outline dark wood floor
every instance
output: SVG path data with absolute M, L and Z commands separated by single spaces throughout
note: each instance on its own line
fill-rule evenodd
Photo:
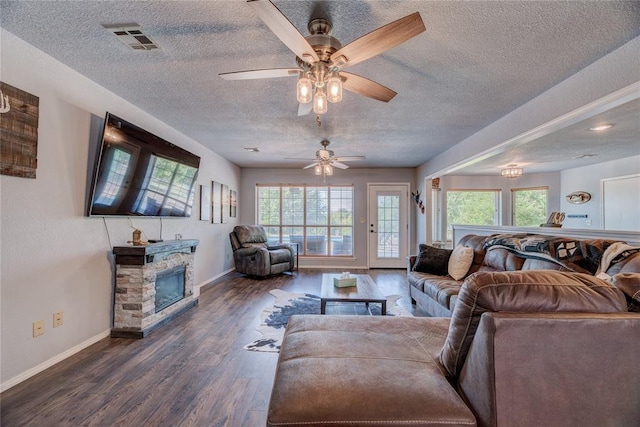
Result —
M 264 426 L 278 354 L 245 351 L 241 347 L 261 336 L 256 330 L 262 309 L 275 300 L 268 292 L 276 288 L 294 292 L 307 292 L 319 295 L 322 274 L 328 271 L 302 270 L 291 274 L 263 280 L 248 279 L 237 273 L 232 273 L 208 286 L 201 293 L 199 305 L 140 340 L 106 338 L 58 364 L 4 392 L 0 397 L 0 424 L 4 427 L 25 426 Z M 370 274 L 385 295 L 396 294 L 402 295 L 399 305 L 419 316 L 409 299 L 405 270 L 372 270 L 352 272 Z

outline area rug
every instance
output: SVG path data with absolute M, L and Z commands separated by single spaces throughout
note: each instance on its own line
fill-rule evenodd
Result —
M 315 314 L 320 315 L 320 297 L 315 295 L 303 293 L 292 293 L 276 289 L 269 292 L 277 299 L 273 304 L 265 308 L 261 314 L 261 322 L 257 330 L 262 333 L 262 337 L 244 346 L 244 350 L 266 352 L 279 352 L 285 328 L 290 317 L 295 314 Z M 326 310 L 326 315 L 369 315 L 364 303 L 334 303 L 328 302 Z M 398 305 L 397 301 L 402 297 L 399 295 L 391 295 L 386 297 L 387 301 L 387 316 L 411 316 L 413 315 Z M 380 315 L 380 304 L 370 304 L 371 315 Z

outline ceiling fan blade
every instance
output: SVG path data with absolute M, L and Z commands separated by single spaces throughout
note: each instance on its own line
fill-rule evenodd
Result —
M 226 80 L 243 80 L 252 79 L 275 78 L 295 76 L 299 75 L 301 69 L 293 68 L 278 68 L 274 69 L 265 69 L 242 71 L 223 73 L 218 74 L 220 77 Z
M 344 78 L 343 84 L 343 88 L 352 92 L 384 102 L 389 102 L 398 93 L 378 83 L 358 75 L 346 72 L 340 72 L 340 76 Z
M 319 58 L 313 48 L 305 38 L 279 9 L 270 0 L 249 0 L 248 2 L 259 17 L 269 28 L 296 56 L 309 63 L 318 62 Z
M 425 31 L 425 26 L 418 11 L 401 19 L 399 19 L 375 30 L 353 41 L 332 54 L 330 59 L 333 66 L 344 67 L 353 65 L 377 55 L 402 43 Z
M 333 160 L 332 162 L 331 160 L 331 166 L 341 169 L 348 169 L 349 167 L 348 165 L 341 163 L 337 161 Z
M 307 169 L 313 167 L 315 167 L 318 163 L 319 162 L 315 162 L 311 164 L 304 167 L 303 168 L 303 169 Z
M 309 114 L 312 110 L 313 106 L 312 102 L 307 102 L 309 103 L 299 103 L 298 112 L 298 116 L 304 116 Z
M 334 160 L 340 162 L 355 161 L 366 160 L 366 157 L 364 156 L 346 156 L 344 157 L 340 157 L 334 158 Z

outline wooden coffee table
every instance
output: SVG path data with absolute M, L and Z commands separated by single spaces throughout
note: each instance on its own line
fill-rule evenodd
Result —
M 386 300 L 385 296 L 381 294 L 372 278 L 368 275 L 353 274 L 349 276 L 357 278 L 357 285 L 354 287 L 335 287 L 333 279 L 341 276 L 338 274 L 323 274 L 322 278 L 321 299 L 321 314 L 325 314 L 327 302 L 364 302 L 369 310 L 369 303 L 377 303 L 381 304 L 381 315 L 386 315 Z

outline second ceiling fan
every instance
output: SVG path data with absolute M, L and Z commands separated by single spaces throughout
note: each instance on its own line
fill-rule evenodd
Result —
M 225 80 L 239 80 L 298 76 L 297 99 L 299 103 L 298 115 L 308 114 L 312 109 L 317 114 L 324 114 L 327 110 L 327 102 L 341 102 L 343 89 L 384 102 L 390 101 L 397 93 L 392 90 L 367 78 L 342 70 L 347 67 L 363 61 L 384 52 L 425 31 L 425 27 L 418 11 L 379 28 L 355 40 L 343 47 L 339 41 L 331 35 L 333 25 L 325 18 L 315 18 L 308 23 L 309 36 L 303 36 L 281 11 L 269 0 L 249 0 L 248 3 L 271 30 L 296 56 L 298 68 L 273 68 L 223 73 L 219 74 Z

